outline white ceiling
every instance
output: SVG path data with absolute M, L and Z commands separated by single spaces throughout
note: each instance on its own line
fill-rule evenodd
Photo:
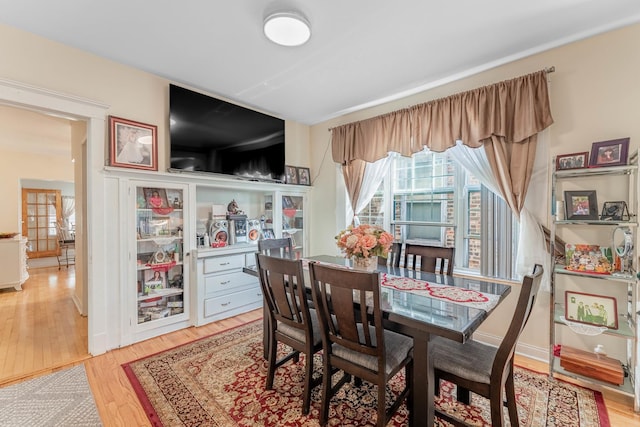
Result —
M 0 0 L 0 22 L 161 76 L 179 84 L 188 85 L 286 119 L 308 124 L 314 124 L 345 113 L 404 96 L 556 46 L 640 21 L 640 0 L 400 0 L 253 0 L 249 1 L 181 0 L 118 0 L 98 1 L 76 0 Z M 282 9 L 300 9 L 312 24 L 312 38 L 305 46 L 292 48 L 277 46 L 267 41 L 262 32 L 262 22 L 266 12 Z

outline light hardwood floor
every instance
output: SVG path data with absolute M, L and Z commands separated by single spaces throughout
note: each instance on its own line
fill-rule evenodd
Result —
M 75 281 L 73 268 L 59 270 L 55 268 L 30 269 L 30 277 L 22 292 L 7 290 L 0 291 L 0 387 L 84 362 L 99 412 L 105 427 L 134 426 L 151 426 L 122 368 L 121 364 L 152 354 L 261 318 L 261 309 L 201 327 L 191 327 L 92 357 L 86 353 L 87 319 L 79 316 L 71 298 Z M 640 425 L 640 415 L 633 412 L 631 399 L 605 390 L 604 394 L 612 427 Z M 517 356 L 517 364 L 540 372 L 546 372 L 548 368 L 545 363 Z

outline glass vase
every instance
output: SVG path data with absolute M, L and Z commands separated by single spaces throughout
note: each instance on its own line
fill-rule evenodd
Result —
M 377 267 L 378 263 L 378 256 L 370 256 L 372 257 L 365 258 L 357 257 L 353 257 L 353 268 L 357 270 L 370 271 L 375 271 Z

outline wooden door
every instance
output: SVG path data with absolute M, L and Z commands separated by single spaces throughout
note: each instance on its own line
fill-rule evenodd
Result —
M 29 258 L 53 257 L 57 255 L 58 251 L 58 242 L 56 224 L 61 220 L 61 190 L 56 190 L 22 188 L 22 234 L 28 238 Z

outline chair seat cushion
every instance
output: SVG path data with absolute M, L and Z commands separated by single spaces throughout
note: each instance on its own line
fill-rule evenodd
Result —
M 305 333 L 304 330 L 292 326 L 278 320 L 277 330 L 281 333 L 302 342 L 306 341 Z M 316 311 L 316 310 L 310 308 L 310 314 L 312 326 L 313 336 L 314 341 L 313 344 L 315 346 L 321 344 L 321 337 L 320 326 Z
M 463 344 L 443 337 L 435 337 L 429 343 L 429 355 L 432 359 L 434 368 L 479 383 L 489 384 L 492 365 L 497 351 L 496 347 L 486 345 L 474 340 L 470 340 Z
M 391 331 L 384 330 L 385 350 L 385 373 L 388 375 L 396 369 L 407 357 L 413 349 L 413 339 Z M 332 349 L 332 353 L 336 356 L 364 367 L 375 372 L 378 372 L 378 361 L 376 357 L 360 353 L 346 348 L 337 344 L 333 344 Z M 375 334 L 373 327 L 371 328 L 372 334 Z M 375 335 L 372 336 L 375 342 Z

